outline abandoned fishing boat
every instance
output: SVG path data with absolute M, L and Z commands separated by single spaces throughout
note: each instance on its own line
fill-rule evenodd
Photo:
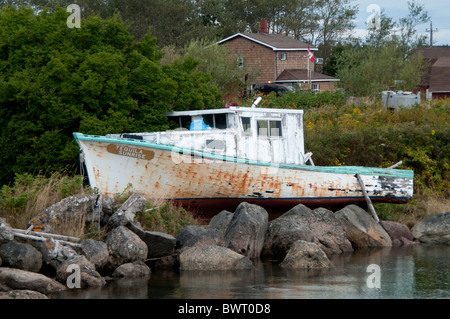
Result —
M 348 166 L 325 167 L 314 165 L 310 153 L 305 153 L 303 130 L 303 110 L 272 109 L 253 107 L 228 107 L 220 109 L 172 112 L 167 114 L 169 119 L 176 122 L 179 128 L 174 130 L 159 132 L 111 134 L 104 136 L 87 135 L 74 132 L 74 137 L 79 145 L 81 158 L 85 165 L 91 187 L 96 188 L 103 194 L 114 195 L 131 186 L 133 190 L 149 197 L 172 200 L 186 208 L 214 213 L 226 209 L 234 211 L 238 204 L 244 201 L 262 206 L 269 210 L 290 208 L 300 203 L 312 207 L 326 207 L 346 205 L 352 203 L 365 202 L 367 196 L 374 202 L 407 203 L 413 195 L 413 170 Z

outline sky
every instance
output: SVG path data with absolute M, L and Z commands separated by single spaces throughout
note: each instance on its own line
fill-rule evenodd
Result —
M 365 36 L 367 29 L 366 21 L 375 11 L 376 5 L 385 12 L 388 17 L 392 17 L 395 21 L 408 15 L 408 0 L 353 0 L 352 4 L 359 6 L 358 14 L 355 22 L 356 26 L 355 35 L 363 37 Z M 415 2 L 424 6 L 430 17 L 433 24 L 433 46 L 446 45 L 450 45 L 450 0 L 416 0 Z M 418 26 L 417 31 L 422 34 L 430 35 L 430 24 L 426 23 Z

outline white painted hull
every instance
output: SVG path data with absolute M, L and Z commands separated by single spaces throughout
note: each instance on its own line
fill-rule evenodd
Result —
M 328 167 L 284 165 L 271 165 L 267 163 L 254 162 L 233 158 L 225 158 L 209 153 L 189 152 L 166 145 L 162 145 L 138 140 L 93 136 L 76 133 L 74 135 L 84 155 L 86 168 L 91 186 L 106 195 L 114 195 L 131 186 L 133 190 L 148 197 L 174 200 L 186 207 L 218 211 L 235 207 L 242 201 L 258 204 L 267 208 L 283 208 L 292 207 L 299 203 L 311 206 L 333 206 L 366 201 L 355 174 L 359 173 L 365 185 L 366 190 L 372 201 L 403 203 L 409 201 L 413 194 L 413 172 L 404 170 L 352 167 Z

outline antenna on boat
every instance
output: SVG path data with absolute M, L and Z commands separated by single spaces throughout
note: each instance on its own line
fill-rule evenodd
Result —
M 262 98 L 263 97 L 258 97 L 253 103 L 251 107 L 254 108 L 261 102 Z

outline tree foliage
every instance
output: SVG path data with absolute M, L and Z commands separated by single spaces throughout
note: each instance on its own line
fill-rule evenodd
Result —
M 416 28 L 419 24 L 427 22 L 429 18 L 423 6 L 413 1 L 408 3 L 409 11 L 408 16 L 395 21 L 382 11 L 379 17 L 379 23 L 369 26 L 369 34 L 363 43 L 350 43 L 344 49 L 340 48 L 332 60 L 334 67 L 328 71 L 334 71 L 340 80 L 340 85 L 350 94 L 358 96 L 379 96 L 380 92 L 386 90 L 413 90 L 420 82 L 420 78 L 426 71 L 429 66 L 420 54 L 415 54 L 420 47 L 424 45 L 426 38 L 418 34 Z
M 116 14 L 107 20 L 93 15 L 82 21 L 81 28 L 68 28 L 66 24 L 68 13 L 63 9 L 58 8 L 51 12 L 44 10 L 37 14 L 30 8 L 4 7 L 0 12 L 0 158 L 3 168 L 0 172 L 0 184 L 7 183 L 17 173 L 51 172 L 78 162 L 78 149 L 71 134 L 77 131 L 93 134 L 102 134 L 118 132 L 162 130 L 169 128 L 163 113 L 174 109 L 183 110 L 217 107 L 220 96 L 216 87 L 209 84 L 210 76 L 194 70 L 198 63 L 195 59 L 182 59 L 175 64 L 163 65 L 159 62 L 163 54 L 157 47 L 156 39 L 148 34 L 136 42 Z

